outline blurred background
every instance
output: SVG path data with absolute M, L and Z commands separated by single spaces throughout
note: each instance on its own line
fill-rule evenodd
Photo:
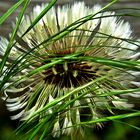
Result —
M 92 130 L 87 130 L 86 136 L 85 140 L 134 140 L 139 140 L 140 138 L 140 131 L 131 127 L 128 125 L 117 122 L 107 122 L 102 129 L 96 128 Z M 14 136 L 13 130 L 17 127 L 18 123 L 18 121 L 11 121 L 9 115 L 10 117 L 10 114 L 6 109 L 4 101 L 0 100 L 0 140 L 10 140 L 15 139 Z M 11 24 L 11 23 L 15 21 L 15 17 L 18 16 L 19 11 L 20 13 L 20 8 L 15 12 L 6 20 L 2 26 L 0 26 L 0 36 L 3 36 L 8 37 L 9 33 L 12 31 Z M 111 7 L 111 9 L 124 8 L 140 8 L 140 0 L 120 0 L 119 2 Z M 132 30 L 134 31 L 133 36 L 137 38 L 140 38 L 140 18 L 136 18 L 131 16 L 132 17 L 124 17 L 127 22 L 128 20 L 131 24 Z M 18 1 L 19 0 L 0 0 L 0 16 L 4 14 L 10 7 Z M 97 4 L 106 5 L 111 0 L 84 0 L 87 5 L 90 6 Z M 140 118 L 136 117 L 138 118 L 131 118 L 123 120 L 123 122 L 125 122 L 129 123 L 138 127 L 140 127 Z M 30 13 L 35 4 L 40 4 L 43 2 L 49 2 L 49 0 L 32 0 L 32 1 L 26 12 L 26 13 Z M 71 3 L 73 3 L 76 1 L 84 1 L 82 0 L 58 0 L 57 4 L 60 5 Z M 68 138 L 64 137 L 60 139 L 62 140 L 66 140 L 70 138 Z M 123 12 L 123 10 L 120 11 Z

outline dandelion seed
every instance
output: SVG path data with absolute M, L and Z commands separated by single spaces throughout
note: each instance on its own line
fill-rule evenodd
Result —
M 100 96 L 111 91 L 127 89 L 130 86 L 138 87 L 140 82 L 136 81 L 135 75 L 140 75 L 137 71 L 121 69 L 120 67 L 111 66 L 101 63 L 101 58 L 105 58 L 111 60 L 135 60 L 139 53 L 136 54 L 137 46 L 126 41 L 123 39 L 132 39 L 131 34 L 132 32 L 129 23 L 117 18 L 114 12 L 106 12 L 97 14 L 92 21 L 90 20 L 83 24 L 73 31 L 58 40 L 49 40 L 43 44 L 41 43 L 50 37 L 54 35 L 72 23 L 88 15 L 94 14 L 100 9 L 100 5 L 96 5 L 92 8 L 87 7 L 83 2 L 73 4 L 72 6 L 65 5 L 61 7 L 53 8 L 37 23 L 31 31 L 26 34 L 23 38 L 18 38 L 23 34 L 40 12 L 44 9 L 46 5 L 36 6 L 31 14 L 24 17 L 17 33 L 17 42 L 11 51 L 6 68 L 7 70 L 11 68 L 14 60 L 16 60 L 24 54 L 28 53 L 17 66 L 12 69 L 13 74 L 5 86 L 4 92 L 6 96 L 7 106 L 10 111 L 19 110 L 20 114 L 15 114 L 14 119 L 20 119 L 25 120 L 30 118 L 37 112 L 44 108 L 48 104 L 54 103 L 55 100 L 65 95 L 71 91 L 88 83 L 93 81 L 94 83 L 82 89 L 61 101 L 59 104 L 48 109 L 41 113 L 37 121 L 41 121 L 49 115 L 54 113 L 57 118 L 53 127 L 52 128 L 52 134 L 57 137 L 63 134 L 71 135 L 75 129 L 81 129 L 81 127 L 71 127 L 74 125 L 80 124 L 80 122 L 100 118 L 100 114 L 102 114 L 102 110 L 107 110 L 111 113 L 113 113 L 112 108 L 128 108 L 132 107 L 132 104 L 128 103 L 126 99 L 124 101 L 125 96 L 109 95 L 111 96 Z M 0 55 L 2 57 L 8 44 L 8 40 L 1 38 L 0 47 Z M 75 99 L 72 103 L 67 105 L 63 112 L 56 112 L 60 109 L 57 107 L 64 106 L 65 104 Z M 38 71 L 30 76 L 33 71 L 48 64 L 47 68 Z M 106 16 L 110 16 L 102 19 L 101 16 Z M 22 80 L 18 80 L 24 76 L 25 76 Z M 57 63 L 55 62 L 58 60 L 62 60 Z M 101 78 L 103 80 L 97 80 Z M 77 97 L 81 96 L 81 98 Z
M 62 134 L 65 134 L 70 135 L 72 131 L 72 124 L 71 120 L 67 119 L 69 118 L 67 116 L 64 120 L 63 129 Z
M 61 134 L 60 129 L 61 131 L 59 121 L 57 121 L 54 125 L 54 127 L 52 131 L 53 136 L 55 137 L 59 137 Z

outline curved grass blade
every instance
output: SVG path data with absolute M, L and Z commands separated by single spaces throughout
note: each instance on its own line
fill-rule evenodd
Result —
M 16 10 L 17 10 L 17 9 L 24 1 L 25 0 L 20 0 L 14 5 L 6 12 L 0 17 L 0 25 L 3 24 L 4 21 Z
M 96 15 L 105 9 L 109 7 L 118 1 L 119 0 L 114 0 L 102 8 L 97 12 L 91 15 L 87 16 L 85 16 L 85 17 L 78 20 L 68 26 L 61 31 L 53 35 L 38 45 L 25 54 L 24 54 L 16 60 L 12 66 L 10 72 L 9 70 L 8 77 L 7 75 L 5 79 L 4 77 L 4 81 L 0 84 L 0 87 L 4 87 L 3 86 L 7 80 L 8 80 L 11 75 L 10 74 L 11 72 L 17 65 L 18 64 L 28 55 L 34 51 L 34 50 L 38 48 L 42 45 L 46 43 L 49 43 L 53 41 L 56 41 L 62 38 L 71 32 L 76 29 L 83 24 L 90 20 Z
M 140 69 L 139 67 L 136 67 L 140 65 L 140 62 L 130 61 L 126 61 L 120 60 L 122 61 L 116 60 L 115 60 L 99 57 L 91 57 L 87 56 L 81 57 L 80 55 L 79 60 L 89 61 L 97 63 L 104 64 L 109 66 L 121 68 L 134 70 L 137 71 L 135 70 L 140 70 Z
M 37 118 L 39 114 L 48 109 L 54 106 L 59 104 L 60 102 L 73 94 L 74 94 L 79 91 L 99 81 L 100 81 L 106 77 L 106 76 L 102 77 L 101 77 L 84 85 L 76 88 L 76 89 L 73 90 L 69 92 L 63 96 L 59 98 L 58 98 L 51 102 L 47 104 L 45 105 L 47 106 L 45 106 L 36 112 L 35 112 L 33 116 L 32 114 L 32 117 L 25 121 L 17 130 L 17 132 L 21 130 L 19 129 L 22 129 L 22 127 L 26 127 L 26 125 L 32 123 L 33 120 Z M 61 105 L 60 108 L 56 111 L 61 111 L 65 108 L 63 107 L 67 107 L 70 103 L 72 101 L 68 101 L 68 103 L 66 103 L 66 105 L 62 107 Z M 85 92 L 83 95 L 84 97 Z M 72 103 L 74 101 L 73 99 Z
M 26 31 L 20 38 L 21 38 L 31 30 L 38 22 L 52 7 L 57 1 L 58 0 L 52 0 L 49 4 L 39 15 L 32 23 L 28 29 Z
M 84 125 L 96 123 L 109 121 L 118 120 L 126 118 L 135 117 L 140 116 L 140 111 L 136 111 L 138 112 L 129 113 L 118 115 L 106 117 L 100 118 L 99 119 L 86 122 L 82 122 L 78 125 Z
M 140 90 L 140 88 L 135 88 L 137 89 L 133 89 L 121 90 L 117 90 L 113 91 L 103 94 L 97 95 L 101 97 L 109 96 L 122 94 L 126 94 L 135 92 L 139 92 Z
M 18 28 L 20 24 L 25 11 L 27 7 L 30 2 L 30 0 L 25 0 L 24 3 L 24 5 L 20 13 L 15 27 L 10 38 L 10 40 L 5 53 L 3 57 L 3 59 L 0 64 L 0 76 L 3 71 L 4 65 L 5 65 L 8 58 L 8 56 L 12 48 L 16 35 L 16 34 L 18 30 Z

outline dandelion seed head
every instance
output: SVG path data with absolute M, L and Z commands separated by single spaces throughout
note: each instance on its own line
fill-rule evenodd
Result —
M 103 94 L 116 90 L 126 89 L 130 85 L 139 86 L 139 82 L 135 81 L 135 76 L 140 73 L 136 71 L 124 71 L 101 63 L 97 61 L 90 61 L 97 58 L 105 58 L 118 61 L 135 59 L 139 54 L 134 51 L 138 48 L 136 45 L 129 43 L 122 38 L 132 39 L 131 34 L 132 33 L 131 28 L 128 22 L 124 22 L 122 19 L 115 17 L 115 12 L 106 12 L 97 14 L 92 18 L 95 18 L 84 23 L 75 30 L 71 31 L 72 27 L 71 27 L 63 32 L 70 31 L 67 35 L 57 40 L 50 39 L 42 45 L 41 43 L 48 39 L 74 22 L 89 15 L 94 14 L 102 7 L 96 4 L 93 8 L 87 7 L 83 2 L 79 2 L 72 5 L 68 5 L 53 7 L 45 15 L 23 38 L 19 38 L 28 28 L 32 22 L 47 5 L 36 6 L 31 14 L 24 16 L 17 34 L 17 42 L 11 51 L 8 62 L 8 66 L 5 67 L 9 69 L 12 65 L 12 61 L 17 60 L 20 56 L 30 52 L 16 67 L 15 72 L 19 67 L 19 72 L 13 75 L 4 91 L 8 98 L 6 96 L 7 108 L 11 111 L 20 110 L 20 113 L 11 117 L 14 119 L 19 119 L 24 120 L 28 119 L 34 115 L 34 113 L 40 110 L 48 104 L 53 102 L 57 99 L 62 97 L 73 90 L 86 84 L 93 81 L 94 83 L 64 99 L 57 105 L 64 105 L 66 101 L 70 101 L 77 98 L 72 104 L 67 106 L 64 112 L 56 114 L 57 118 L 52 129 L 52 134 L 56 137 L 60 136 L 60 134 L 65 134 L 69 135 L 73 133 L 75 128 L 81 129 L 81 127 L 71 127 L 74 125 L 86 120 L 94 120 L 100 118 L 102 110 L 107 110 L 112 113 L 112 107 L 121 108 L 130 108 L 134 105 L 121 98 L 125 97 L 116 95 L 110 96 L 100 96 Z M 0 55 L 4 54 L 9 41 L 3 37 L 0 41 Z M 54 113 L 55 106 L 40 114 L 39 121 L 42 121 L 43 117 Z M 40 71 L 29 77 L 26 77 L 33 71 L 48 64 L 49 67 Z M 64 60 L 52 65 L 49 65 L 59 59 Z M 87 93 L 81 98 L 77 97 L 84 93 Z M 96 79 L 106 77 L 102 80 L 98 80 Z M 18 80 L 24 76 L 26 76 L 22 80 Z M 110 16 L 108 17 L 100 18 L 102 16 Z M 101 123 L 97 124 L 101 127 Z M 58 130 L 62 129 L 62 131 Z

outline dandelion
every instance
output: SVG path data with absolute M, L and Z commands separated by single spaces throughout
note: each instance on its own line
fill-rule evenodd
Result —
M 7 108 L 12 111 L 20 112 L 10 117 L 13 119 L 17 119 L 26 120 L 32 117 L 38 111 L 40 116 L 37 118 L 39 122 L 45 120 L 50 115 L 54 113 L 55 119 L 52 123 L 53 126 L 51 127 L 53 136 L 59 137 L 61 134 L 72 135 L 75 130 L 82 129 L 78 124 L 84 121 L 91 120 L 95 120 L 101 117 L 107 109 L 111 113 L 113 113 L 113 107 L 117 109 L 128 109 L 134 106 L 126 100 L 126 96 L 114 95 L 102 96 L 112 91 L 119 90 L 124 90 L 130 87 L 138 87 L 139 85 L 136 79 L 135 73 L 140 73 L 130 69 L 131 70 L 125 69 L 127 65 L 123 65 L 124 69 L 118 66 L 122 64 L 121 61 L 128 60 L 136 60 L 140 54 L 136 52 L 138 46 L 125 40 L 128 39 L 132 39 L 131 32 L 132 34 L 131 28 L 128 22 L 124 22 L 122 19 L 115 17 L 115 12 L 109 12 L 99 13 L 94 16 L 94 19 L 88 21 L 81 25 L 73 31 L 67 30 L 69 34 L 57 40 L 52 38 L 45 42 L 46 39 L 50 38 L 74 22 L 86 16 L 96 13 L 101 8 L 98 4 L 91 8 L 87 7 L 83 2 L 79 2 L 72 5 L 67 5 L 55 7 L 52 7 L 49 11 L 23 38 L 19 38 L 27 29 L 32 22 L 45 7 L 47 5 L 36 6 L 31 14 L 24 16 L 24 17 L 17 33 L 17 42 L 11 51 L 7 67 L 7 71 L 11 67 L 13 62 L 17 60 L 22 56 L 27 53 L 27 54 L 21 62 L 14 68 L 17 72 L 13 74 L 4 89 L 5 99 L 7 103 Z M 3 55 L 8 44 L 8 40 L 1 37 L 0 50 L 0 54 Z M 44 108 L 48 104 L 53 104 L 58 99 L 70 93 L 73 93 L 60 101 L 57 105 L 52 106 L 44 111 L 40 112 L 39 111 Z M 66 105 L 65 109 L 59 113 L 59 109 Z M 102 126 L 98 122 L 97 125 Z

